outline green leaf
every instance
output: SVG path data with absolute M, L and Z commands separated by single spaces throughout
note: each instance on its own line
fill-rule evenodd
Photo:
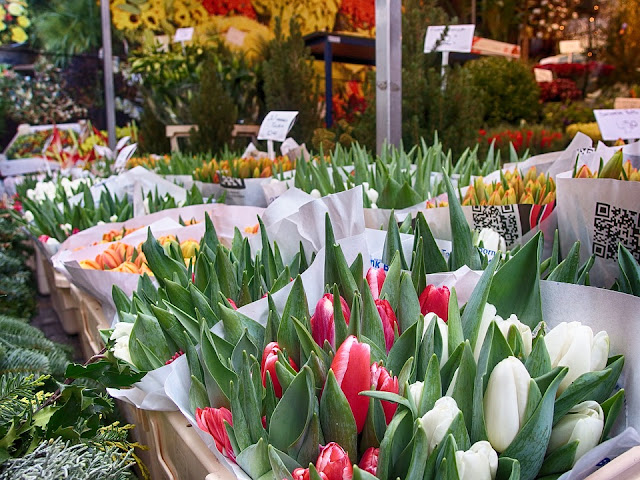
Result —
M 179 283 L 186 286 L 188 282 L 185 265 L 178 262 L 166 255 L 164 250 L 153 236 L 149 227 L 147 239 L 142 245 L 142 249 L 149 267 L 153 273 L 160 286 L 164 286 L 167 279 L 173 279 L 174 275 L 178 276 Z
M 542 240 L 542 233 L 539 232 L 530 240 L 496 272 L 492 282 L 487 301 L 496 307 L 497 313 L 505 318 L 512 314 L 516 315 L 521 322 L 533 329 L 542 321 L 542 306 L 539 282 L 540 278 L 540 269 L 539 252 Z
M 406 478 L 409 479 L 422 479 L 425 475 L 425 470 L 427 462 L 427 458 L 429 457 L 429 445 L 430 441 L 424 429 L 422 428 L 419 420 L 416 420 L 415 436 L 411 460 Z
M 419 236 L 423 238 L 423 261 L 426 274 L 444 272 L 449 270 L 445 259 L 440 248 L 437 244 L 430 228 L 422 212 L 418 212 L 416 219 L 416 237 Z
M 464 215 L 460 202 L 448 176 L 444 174 L 444 181 L 448 197 L 450 222 L 451 226 L 452 240 L 452 250 L 449 261 L 452 270 L 456 270 L 462 266 L 466 265 L 473 270 L 477 270 L 481 269 L 481 264 L 479 252 L 473 244 L 471 230 Z
M 544 476 L 554 474 L 561 474 L 571 469 L 574 463 L 575 456 L 580 442 L 578 439 L 559 448 L 551 453 L 546 457 L 538 474 L 538 476 Z
M 531 353 L 525 362 L 525 366 L 532 378 L 535 378 L 541 376 L 550 372 L 552 368 L 550 359 L 542 333 L 545 330 L 541 328 L 539 333 L 533 341 Z
M 382 260 L 386 265 L 390 265 L 390 264 L 397 252 L 399 256 L 402 269 L 408 270 L 408 266 L 405 259 L 400 235 L 396 221 L 394 212 L 392 211 L 390 215 L 387 232 L 384 245 Z
M 452 287 L 450 293 L 448 308 L 448 319 L 447 323 L 448 329 L 448 352 L 454 352 L 457 347 L 464 342 L 464 337 L 459 307 L 455 287 Z
M 380 446 L 376 476 L 382 479 L 391 478 L 391 473 L 396 462 L 401 453 L 407 446 L 411 440 L 413 429 L 413 420 L 408 410 L 403 410 L 397 412 L 388 426 Z
M 397 311 L 398 326 L 400 333 L 405 332 L 411 325 L 415 324 L 420 316 L 420 305 L 418 295 L 413 287 L 413 283 L 410 274 L 407 272 L 402 272 L 400 276 L 399 286 L 400 286 Z M 385 286 L 389 279 L 388 276 L 385 282 Z
M 640 265 L 627 248 L 619 242 L 618 255 L 618 262 L 621 274 L 621 275 L 625 277 L 628 285 L 628 291 L 624 292 L 640 297 Z
M 601 442 L 605 441 L 614 425 L 616 420 L 624 405 L 625 395 L 624 389 L 618 390 L 618 392 L 601 404 L 602 409 L 605 416 L 605 422 L 600 441 Z
M 605 370 L 594 372 L 588 372 L 581 375 L 575 380 L 560 394 L 555 402 L 553 422 L 554 425 L 576 405 L 586 400 L 593 398 L 592 392 L 611 375 L 612 369 L 605 369 Z
M 552 270 L 546 280 L 566 283 L 576 283 L 578 274 L 579 262 L 580 242 L 575 242 L 564 260 L 553 270 Z
M 294 281 L 293 285 L 286 302 L 280 322 L 277 336 L 280 347 L 286 349 L 290 355 L 298 365 L 302 364 L 300 346 L 295 327 L 292 318 L 295 318 L 302 321 L 309 319 L 309 312 L 307 300 L 301 277 L 299 275 Z
M 126 294 L 118 286 L 114 284 L 112 288 L 112 296 L 117 313 L 118 313 L 119 321 L 124 321 L 120 313 L 121 312 L 129 313 L 131 309 L 131 302 Z
M 625 361 L 625 357 L 622 355 L 617 355 L 609 358 L 607 362 L 606 368 L 613 371 L 606 381 L 600 383 L 592 393 L 591 398 L 592 399 L 600 403 L 604 402 L 611 394 L 616 386 L 622 371 Z
M 498 469 L 496 475 L 496 480 L 520 480 L 520 465 L 518 461 L 514 459 L 506 457 L 500 457 L 498 461 Z
M 377 477 L 364 470 L 361 470 L 358 466 L 354 466 L 353 469 L 353 480 L 375 480 L 378 478 Z
M 234 309 L 226 307 L 220 303 L 219 306 L 222 321 L 224 326 L 225 338 L 230 344 L 237 344 L 246 329 L 249 338 L 254 345 L 262 345 L 264 340 L 264 327 L 252 319 Z
M 396 311 L 403 305 L 400 299 L 401 293 L 401 282 L 402 266 L 399 254 L 396 254 L 393 258 L 388 270 L 387 269 L 385 280 L 382 287 L 379 298 L 388 300 L 393 310 Z M 406 275 L 409 275 L 406 271 Z
M 213 335 L 207 328 L 202 328 L 201 344 L 202 354 L 204 365 L 225 396 L 227 401 L 231 398 L 231 382 L 237 382 L 237 376 L 235 372 L 231 370 L 221 361 L 213 340 Z
M 459 366 L 456 380 L 453 391 L 451 396 L 453 397 L 464 416 L 466 427 L 468 431 L 472 431 L 473 405 L 473 387 L 476 374 L 476 364 L 469 343 L 465 342 L 463 351 Z
M 432 409 L 438 399 L 442 397 L 442 390 L 440 374 L 440 365 L 437 355 L 433 354 L 428 365 L 424 379 L 422 395 L 421 394 L 419 405 L 417 405 L 417 416 L 420 417 Z
M 389 353 L 386 365 L 388 370 L 392 372 L 399 372 L 410 357 L 417 358 L 417 351 L 422 339 L 422 320 L 415 323 L 405 330 L 403 334 L 396 340 Z
M 190 294 L 188 289 L 177 283 L 169 279 L 165 279 L 165 289 L 168 297 L 171 304 L 190 315 L 195 315 L 195 309 L 191 294 Z
M 496 255 L 483 273 L 472 293 L 470 298 L 465 307 L 461 320 L 464 334 L 464 338 L 469 339 L 473 350 L 475 348 L 483 312 L 490 292 L 493 276 L 499 261 L 499 255 Z
M 386 345 L 382 322 L 381 318 L 369 287 L 362 290 L 363 306 L 363 310 L 361 334 L 370 339 L 378 348 L 382 352 L 383 358 L 380 360 L 386 360 Z M 379 360 L 378 358 L 374 357 L 374 359 Z
M 139 369 L 149 371 L 164 365 L 164 361 L 170 358 L 172 354 L 169 350 L 161 327 L 155 318 L 144 314 L 139 314 L 132 329 L 129 341 L 129 348 L 131 356 L 133 362 Z
M 342 308 L 338 286 L 334 284 L 332 289 L 335 332 L 335 345 L 338 346 L 342 344 L 348 335 L 348 327 Z

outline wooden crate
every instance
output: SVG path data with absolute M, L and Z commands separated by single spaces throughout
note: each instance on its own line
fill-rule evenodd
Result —
M 220 463 L 194 430 L 198 426 L 191 426 L 180 412 L 148 412 L 150 417 L 154 440 L 156 444 L 154 450 L 157 454 L 157 463 L 161 474 L 157 479 L 176 480 L 201 480 L 207 478 L 211 480 L 233 480 L 237 478 Z
M 52 305 L 62 325 L 64 331 L 68 334 L 77 334 L 80 330 L 80 313 L 78 305 L 74 301 L 71 295 L 71 285 L 68 279 L 62 274 L 55 270 L 50 260 L 44 259 L 43 263 L 51 297 Z
M 111 322 L 105 318 L 103 312 L 101 304 L 94 298 L 73 285 L 72 287 L 73 297 L 79 306 L 81 315 L 80 339 L 84 357 L 89 358 L 101 351 L 104 347 L 100 334 L 100 330 L 107 329 L 111 327 Z

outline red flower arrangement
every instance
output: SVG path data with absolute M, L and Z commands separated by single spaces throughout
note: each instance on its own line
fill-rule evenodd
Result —
M 479 130 L 479 135 L 478 142 L 486 141 L 489 145 L 495 140 L 495 147 L 501 149 L 508 146 L 510 141 L 513 145 L 517 153 L 521 153 L 528 149 L 532 152 L 540 152 L 553 147 L 554 143 L 559 142 L 563 140 L 563 134 L 558 131 L 551 131 L 544 129 L 535 132 L 531 129 L 513 130 L 510 129 L 489 134 L 484 130 Z
M 540 89 L 540 100 L 543 102 L 573 100 L 579 99 L 582 97 L 582 93 L 577 87 L 575 81 L 565 78 L 558 78 L 551 82 L 542 82 L 538 84 Z
M 348 123 L 353 121 L 357 115 L 361 114 L 367 109 L 367 103 L 364 96 L 361 83 L 356 81 L 349 81 L 346 85 L 344 93 L 334 95 L 332 99 L 333 101 L 334 120 L 346 119 Z
M 577 77 L 583 76 L 587 73 L 595 72 L 600 76 L 606 76 L 611 74 L 614 70 L 614 66 L 597 62 L 590 62 L 586 64 L 576 63 L 556 64 L 536 65 L 535 68 L 545 69 L 553 72 L 559 78 L 564 78 L 573 79 Z
M 358 29 L 372 29 L 375 25 L 375 4 L 374 0 L 343 0 L 339 13 L 347 19 L 353 28 Z
M 255 11 L 249 0 L 202 0 L 202 5 L 210 15 L 219 15 L 221 16 L 236 15 L 244 16 L 255 20 L 257 16 Z

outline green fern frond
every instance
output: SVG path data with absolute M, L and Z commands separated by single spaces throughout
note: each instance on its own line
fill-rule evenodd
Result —
M 51 371 L 50 363 L 47 357 L 41 353 L 34 351 L 21 348 L 16 348 L 3 355 L 0 359 L 0 375 L 11 374 L 23 375 L 40 374 L 45 374 Z
M 25 376 L 24 375 L 0 375 L 0 425 L 4 425 L 10 422 L 16 417 L 20 417 L 24 415 L 27 410 L 31 410 L 38 401 L 36 390 L 43 385 L 48 376 L 40 376 L 36 378 L 34 375 Z

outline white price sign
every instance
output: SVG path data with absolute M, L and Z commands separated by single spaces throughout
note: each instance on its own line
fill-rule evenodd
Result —
M 295 121 L 299 111 L 271 111 L 266 116 L 261 125 L 258 135 L 258 140 L 269 140 L 273 141 L 284 142 Z
M 432 26 L 428 27 L 425 39 L 424 52 L 429 53 L 434 51 L 445 52 L 454 52 L 469 53 L 471 50 L 475 29 L 475 25 L 469 25 Z M 447 35 L 442 39 L 445 29 L 447 29 Z
M 602 136 L 603 140 L 632 139 L 640 139 L 640 109 L 603 109 L 601 110 L 594 110 L 594 114 Z
M 191 41 L 194 33 L 194 27 L 190 27 L 186 28 L 178 28 L 176 31 L 173 39 L 174 43 Z

